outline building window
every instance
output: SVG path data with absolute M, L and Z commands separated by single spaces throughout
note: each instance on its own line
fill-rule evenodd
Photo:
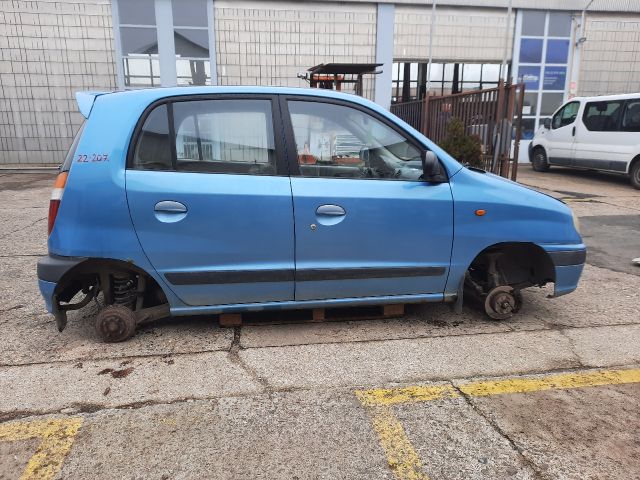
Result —
M 213 7 L 210 0 L 116 0 L 114 11 L 114 23 L 120 46 L 119 52 L 122 68 L 120 84 L 125 89 L 176 85 L 210 85 L 212 81 L 210 40 L 214 34 L 210 31 L 208 10 Z M 173 36 L 173 45 L 165 40 Z M 174 69 L 173 62 L 175 62 L 175 77 L 173 73 Z
M 160 71 L 159 67 L 157 33 L 155 15 L 154 0 L 141 0 L 134 2 L 126 0 L 118 0 L 119 24 L 119 29 L 124 80 L 124 86 L 128 88 L 160 86 Z
M 515 45 L 514 60 L 517 64 L 514 69 L 517 80 L 524 83 L 526 90 L 523 108 L 522 140 L 532 139 L 537 127 L 559 107 L 565 99 L 569 56 L 571 41 L 571 14 L 564 12 L 525 11 L 519 12 Z
M 207 0 L 173 0 L 172 4 L 174 31 L 174 39 L 176 59 L 177 85 L 211 85 L 209 42 L 209 32 L 207 18 Z
M 489 63 L 432 63 L 430 77 L 430 90 L 432 94 L 445 95 L 467 91 L 484 89 L 496 87 L 501 77 L 502 65 Z M 426 92 L 428 63 L 394 63 L 392 75 L 392 103 L 407 102 L 424 98 Z

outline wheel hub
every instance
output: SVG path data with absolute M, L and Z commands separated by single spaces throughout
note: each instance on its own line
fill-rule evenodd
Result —
M 498 320 L 502 320 L 510 318 L 518 309 L 518 301 L 512 287 L 504 286 L 499 286 L 491 290 L 487 296 L 485 302 L 485 311 L 490 318 Z

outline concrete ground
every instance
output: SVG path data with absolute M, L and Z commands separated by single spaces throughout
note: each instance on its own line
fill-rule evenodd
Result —
M 576 293 L 548 300 L 549 288 L 526 291 L 524 309 L 510 321 L 492 322 L 471 308 L 456 316 L 444 305 L 410 306 L 406 316 L 396 319 L 285 325 L 262 325 L 220 330 L 216 318 L 167 319 L 144 326 L 131 341 L 113 345 L 100 344 L 92 329 L 93 306 L 70 316 L 69 328 L 59 334 L 37 291 L 35 267 L 38 256 L 46 253 L 46 220 L 52 175 L 0 174 L 0 338 L 0 478 L 126 478 L 130 479 L 271 478 L 594 479 L 640 479 L 640 267 L 631 266 L 630 259 L 640 255 L 640 194 L 621 177 L 556 169 L 541 175 L 523 166 L 518 180 L 565 200 L 579 216 L 589 253 L 582 281 Z

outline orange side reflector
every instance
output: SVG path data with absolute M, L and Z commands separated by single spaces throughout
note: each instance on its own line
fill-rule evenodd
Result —
M 480 216 L 484 216 L 486 214 L 486 210 L 482 209 L 479 209 L 475 211 L 475 215 Z

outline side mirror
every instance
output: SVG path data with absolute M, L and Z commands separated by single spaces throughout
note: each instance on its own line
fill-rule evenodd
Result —
M 544 128 L 549 130 L 551 127 L 551 118 L 545 118 L 544 122 L 543 124 Z
M 440 177 L 440 166 L 436 155 L 431 151 L 427 150 L 422 152 L 421 157 L 423 172 L 423 178 L 427 181 L 433 181 Z

